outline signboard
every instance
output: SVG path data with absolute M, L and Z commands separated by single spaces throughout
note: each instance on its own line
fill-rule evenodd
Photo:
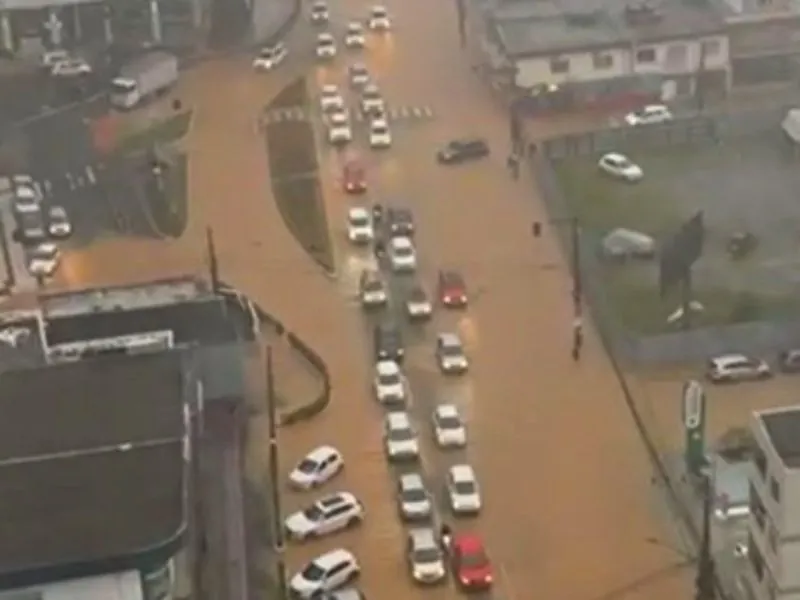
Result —
M 705 448 L 705 434 L 706 398 L 703 386 L 697 380 L 689 380 L 684 384 L 682 392 L 682 418 L 685 434 L 685 446 L 684 453 L 687 472 L 693 475 L 700 475 L 702 468 L 706 465 Z

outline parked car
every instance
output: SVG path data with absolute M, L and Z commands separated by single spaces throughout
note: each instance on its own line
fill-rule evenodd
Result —
M 484 139 L 477 138 L 450 141 L 446 146 L 437 152 L 437 159 L 440 164 L 449 165 L 460 164 L 472 160 L 476 160 L 488 156 L 490 152 L 488 144 Z
M 615 262 L 624 262 L 629 259 L 638 259 L 649 260 L 654 258 L 656 253 L 656 242 L 652 237 L 637 231 L 621 228 L 617 228 L 604 237 L 601 244 L 601 255 L 604 259 Z
M 300 571 L 290 579 L 290 592 L 294 597 L 306 600 L 319 597 L 323 593 L 332 591 L 338 588 L 353 582 L 360 575 L 360 567 L 354 555 L 347 550 L 339 548 L 328 552 L 312 560 Z
M 314 449 L 303 458 L 290 473 L 289 480 L 292 486 L 301 489 L 310 489 L 322 485 L 338 474 L 344 467 L 344 461 L 340 452 L 332 446 L 324 445 Z
M 631 183 L 640 181 L 643 177 L 643 172 L 640 166 L 632 162 L 629 158 L 622 154 L 614 152 L 603 155 L 598 162 L 598 168 L 603 172 L 611 176 Z
M 284 61 L 288 54 L 286 46 L 281 42 L 271 46 L 265 47 L 260 50 L 259 55 L 253 60 L 253 68 L 258 71 L 269 71 L 275 68 Z
M 293 513 L 285 519 L 285 527 L 288 534 L 295 540 L 304 540 L 330 534 L 360 524 L 363 520 L 365 513 L 363 505 L 351 492 L 337 492 L 321 498 L 303 510 Z
M 50 236 L 57 239 L 62 239 L 70 236 L 72 232 L 72 226 L 65 209 L 60 206 L 51 206 L 48 212 L 48 231 Z
M 764 360 L 740 354 L 728 354 L 709 359 L 706 370 L 706 378 L 713 383 L 728 383 L 768 379 L 772 376 L 771 368 Z
M 28 270 L 31 275 L 42 278 L 52 276 L 59 266 L 61 257 L 58 247 L 54 242 L 45 242 L 39 244 L 28 250 Z
M 789 349 L 779 353 L 778 358 L 779 369 L 784 373 L 796 373 L 800 372 L 800 349 Z
M 624 117 L 625 123 L 631 126 L 648 125 L 662 123 L 672 120 L 673 116 L 670 110 L 665 105 L 655 104 L 653 105 L 645 105 L 642 109 L 629 113 Z
M 90 75 L 93 70 L 90 64 L 82 58 L 73 57 L 54 63 L 51 69 L 51 75 L 55 77 L 77 77 Z

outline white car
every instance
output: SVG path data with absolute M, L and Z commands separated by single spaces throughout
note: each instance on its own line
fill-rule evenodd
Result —
M 330 59 L 335 57 L 337 53 L 336 43 L 332 34 L 325 32 L 327 33 L 321 33 L 317 36 L 316 49 L 316 56 L 321 59 Z
M 419 458 L 419 443 L 417 434 L 410 421 L 408 413 L 403 411 L 395 411 L 387 414 L 384 419 L 384 433 L 383 431 L 385 450 L 390 461 L 403 460 L 415 460 Z
M 348 233 L 348 239 L 355 244 L 365 244 L 371 242 L 374 238 L 374 229 L 370 211 L 363 207 L 351 207 L 348 211 L 347 221 Z
M 312 5 L 310 12 L 310 18 L 312 23 L 319 24 L 323 24 L 328 22 L 330 17 L 328 5 L 324 0 L 316 0 Z
M 324 484 L 340 472 L 344 467 L 344 461 L 340 452 L 332 446 L 324 445 L 314 449 L 305 456 L 290 473 L 289 480 L 292 486 L 301 489 L 310 489 Z
M 332 84 L 327 84 L 322 86 L 320 93 L 320 107 L 322 111 L 326 113 L 333 112 L 343 112 L 345 109 L 345 105 L 344 100 L 337 86 Z
M 383 306 L 388 302 L 388 295 L 386 285 L 380 272 L 375 269 L 364 269 L 361 274 L 359 284 L 359 295 L 362 306 L 366 308 L 371 308 Z
M 370 147 L 374 149 L 382 149 L 389 148 L 392 143 L 392 138 L 388 122 L 384 118 L 372 120 L 370 125 L 369 138 Z
M 351 582 L 360 575 L 360 567 L 354 555 L 347 550 L 339 548 L 328 552 L 312 560 L 299 572 L 292 577 L 290 583 L 290 590 L 293 596 L 305 600 L 319 597 L 326 592 L 330 592 Z
M 356 63 L 348 66 L 348 74 L 350 86 L 357 89 L 362 87 L 368 84 L 370 80 L 370 77 L 368 69 L 363 63 Z
M 61 49 L 58 49 L 46 52 L 42 55 L 41 62 L 42 67 L 49 71 L 50 71 L 55 64 L 69 60 L 71 56 L 68 51 Z
M 361 99 L 361 109 L 363 113 L 368 115 L 375 114 L 383 114 L 385 111 L 385 102 L 378 87 L 374 84 L 366 84 L 363 89 Z
M 19 213 L 34 213 L 41 212 L 41 197 L 32 186 L 24 184 L 15 184 L 14 188 L 13 205 L 14 210 Z
M 407 381 L 399 366 L 395 361 L 389 360 L 382 360 L 376 363 L 374 379 L 374 390 L 377 400 L 382 404 L 405 404 L 407 399 Z
M 671 111 L 665 105 L 648 105 L 637 111 L 631 112 L 624 116 L 625 123 L 630 126 L 647 125 L 667 122 L 673 119 Z
M 253 68 L 258 71 L 268 71 L 273 69 L 283 62 L 288 54 L 286 46 L 282 43 L 279 43 L 274 46 L 262 48 L 258 55 L 253 62 Z
M 412 579 L 416 582 L 422 584 L 434 584 L 442 581 L 446 575 L 446 571 L 442 547 L 436 534 L 432 528 L 425 528 L 413 529 L 408 532 L 407 553 L 407 559 Z
M 464 464 L 451 466 L 448 470 L 446 478 L 446 485 L 447 493 L 451 510 L 456 515 L 466 515 L 479 513 L 482 507 L 480 491 L 474 471 L 471 466 Z
M 416 270 L 417 264 L 416 252 L 412 240 L 407 237 L 395 237 L 390 240 L 388 251 L 391 267 L 394 272 L 412 272 Z
M 320 499 L 304 510 L 294 513 L 285 519 L 285 529 L 292 538 L 298 540 L 303 540 L 328 534 L 359 524 L 363 521 L 365 512 L 362 504 L 351 492 L 337 492 Z
M 437 336 L 436 350 L 435 352 L 438 365 L 442 373 L 447 374 L 463 374 L 469 369 L 469 363 L 464 351 L 463 345 L 459 336 L 454 333 L 442 333 Z
M 410 291 L 406 299 L 405 306 L 407 315 L 410 320 L 424 320 L 430 318 L 433 309 L 432 304 L 427 293 L 423 287 L 419 285 L 415 285 Z
M 348 24 L 345 36 L 345 47 L 352 49 L 362 49 L 365 45 L 365 35 L 363 27 L 361 23 L 357 21 L 352 21 Z
M 466 427 L 462 419 L 456 406 L 451 404 L 444 404 L 436 407 L 433 413 L 432 419 L 435 438 L 437 444 L 440 448 L 463 447 L 467 445 L 467 436 Z
M 72 226 L 69 220 L 66 210 L 60 206 L 51 206 L 48 212 L 48 232 L 51 237 L 59 239 L 69 237 L 72 232 Z
M 713 383 L 724 383 L 742 381 L 760 380 L 770 378 L 772 374 L 771 368 L 764 360 L 739 354 L 730 354 L 713 358 L 708 361 L 706 373 L 706 377 Z
M 369 29 L 375 31 L 387 31 L 391 29 L 391 20 L 387 8 L 383 6 L 377 5 L 371 8 L 368 23 Z
M 598 163 L 599 169 L 605 173 L 617 178 L 630 182 L 639 182 L 643 177 L 643 172 L 640 166 L 634 163 L 624 155 L 619 153 L 607 153 L 601 157 Z
M 56 77 L 74 77 L 92 74 L 92 68 L 90 64 L 81 58 L 73 58 L 75 57 L 56 62 L 52 65 L 51 74 Z
M 352 131 L 348 115 L 345 111 L 338 111 L 329 115 L 328 123 L 328 139 L 331 144 L 336 145 L 348 143 L 352 141 Z
M 48 277 L 53 275 L 57 269 L 60 263 L 60 254 L 57 244 L 50 242 L 46 242 L 36 246 L 29 251 L 28 262 L 28 269 L 31 275 L 38 277 Z
M 397 496 L 398 508 L 401 516 L 404 520 L 411 521 L 428 519 L 432 513 L 432 506 L 431 495 L 425 485 L 424 479 L 421 474 L 415 472 L 400 474 L 397 486 Z

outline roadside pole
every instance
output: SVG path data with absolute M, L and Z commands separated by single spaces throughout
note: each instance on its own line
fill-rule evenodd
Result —
M 272 508 L 274 544 L 274 548 L 276 555 L 276 576 L 279 596 L 281 600 L 287 599 L 286 565 L 285 560 L 285 543 L 282 519 L 282 514 L 279 484 L 280 480 L 279 471 L 277 431 L 277 400 L 275 392 L 274 375 L 272 357 L 272 349 L 268 346 L 266 352 L 267 402 L 269 414 L 269 469 L 268 482 L 272 496 Z
M 693 477 L 703 476 L 703 471 L 707 465 L 707 460 L 705 454 L 706 397 L 705 391 L 701 383 L 695 380 L 689 380 L 683 385 L 682 398 L 682 415 L 685 435 L 684 450 L 685 471 Z

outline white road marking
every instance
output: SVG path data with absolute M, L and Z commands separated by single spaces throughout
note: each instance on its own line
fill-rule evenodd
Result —
M 65 176 L 68 182 L 68 183 L 70 190 L 74 190 L 75 188 L 75 184 L 71 173 L 67 172 Z
M 85 172 L 88 179 L 91 185 L 95 185 L 97 180 L 95 172 L 91 165 L 87 165 L 85 169 Z
M 84 180 L 80 173 L 75 176 L 75 178 L 77 187 L 83 187 L 84 185 Z
M 45 180 L 42 182 L 44 189 L 45 193 L 49 196 L 51 195 L 52 189 L 52 182 L 49 180 Z

